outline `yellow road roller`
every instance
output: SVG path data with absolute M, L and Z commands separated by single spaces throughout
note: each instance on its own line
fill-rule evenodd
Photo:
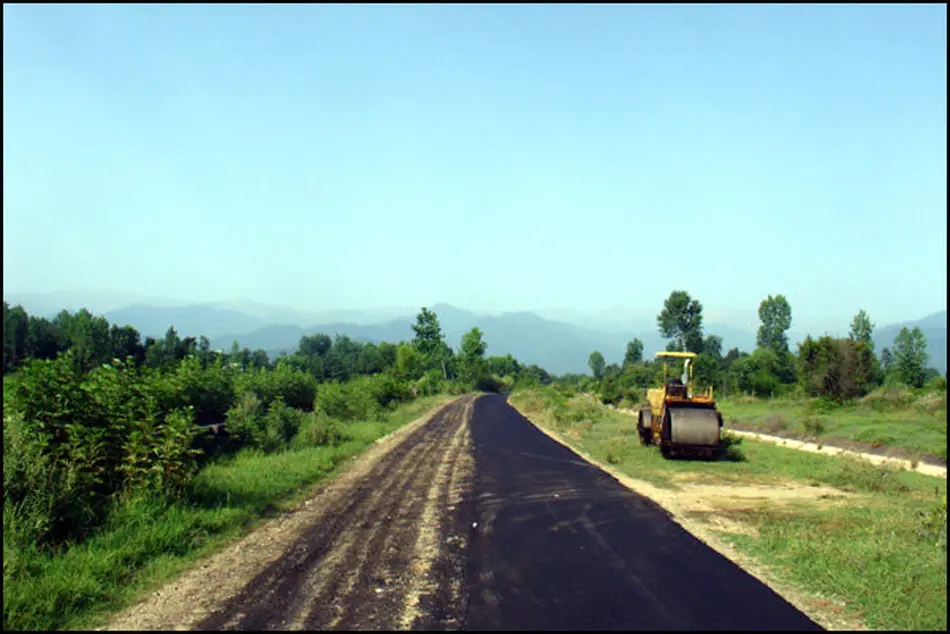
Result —
M 656 358 L 663 358 L 663 387 L 647 389 L 647 406 L 642 407 L 638 414 L 638 434 L 643 445 L 658 445 L 664 457 L 669 458 L 679 455 L 711 458 L 718 457 L 723 448 L 721 440 L 722 417 L 715 405 L 712 386 L 697 390 L 693 384 L 692 362 L 697 355 L 690 352 L 664 352 L 656 352 Z M 682 378 L 669 378 L 667 358 L 684 359 Z

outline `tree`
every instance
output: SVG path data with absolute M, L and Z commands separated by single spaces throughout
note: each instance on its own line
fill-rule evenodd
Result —
M 452 350 L 445 344 L 442 331 L 436 314 L 424 306 L 417 316 L 416 323 L 412 325 L 415 336 L 412 343 L 419 353 L 426 368 L 440 367 L 443 373 L 443 377 L 447 379 L 448 369 L 447 364 L 449 359 L 446 353 Z
M 788 353 L 788 341 L 785 333 L 789 329 L 792 319 L 790 306 L 784 295 L 770 296 L 761 302 L 759 308 L 759 316 L 762 323 L 757 333 L 757 346 L 771 350 L 777 354 Z
M 606 364 L 605 359 L 600 351 L 593 351 L 589 357 L 588 364 L 596 380 L 600 380 L 603 376 Z
M 798 377 L 803 388 L 808 396 L 820 396 L 839 401 L 860 397 L 868 393 L 876 380 L 877 368 L 877 361 L 872 352 L 865 342 L 852 339 L 836 339 L 826 335 L 814 341 L 809 335 L 800 345 L 798 357 Z
M 853 340 L 862 341 L 873 351 L 874 347 L 872 337 L 874 326 L 865 310 L 861 309 L 854 317 L 852 321 L 849 336 Z
M 29 318 L 22 306 L 18 305 L 12 308 L 4 301 L 3 308 L 3 335 L 4 339 L 3 360 L 3 371 L 5 372 L 17 366 L 26 357 L 29 328 Z
M 56 329 L 50 321 L 41 317 L 30 316 L 28 325 L 27 346 L 27 356 L 34 359 L 51 360 L 55 359 L 61 350 L 58 343 L 59 339 Z M 144 347 L 141 351 L 143 358 L 137 361 L 140 365 L 144 359 Z
M 663 309 L 657 319 L 660 332 L 665 338 L 672 339 L 672 348 L 677 351 L 689 351 L 698 353 L 702 351 L 703 340 L 702 325 L 702 305 L 698 300 L 692 299 L 686 291 L 673 291 L 665 301 Z
M 462 374 L 465 380 L 473 382 L 478 381 L 486 372 L 486 366 L 484 357 L 487 349 L 487 344 L 482 340 L 483 334 L 476 326 L 471 330 L 463 335 L 461 343 L 460 362 Z
M 305 356 L 310 356 L 323 357 L 328 353 L 332 345 L 332 340 L 327 334 L 316 334 L 308 336 L 306 335 L 302 336 L 298 345 L 298 352 Z
M 703 348 L 702 352 L 707 355 L 718 364 L 722 362 L 722 337 L 715 335 L 707 335 L 703 342 Z
M 886 347 L 882 349 L 881 358 L 881 364 L 882 368 L 885 373 L 889 371 L 892 362 L 892 358 L 891 351 Z
M 624 367 L 642 362 L 644 346 L 642 342 L 639 338 L 635 338 L 627 344 L 626 352 L 623 364 Z
M 926 351 L 926 340 L 921 330 L 915 326 L 911 331 L 904 326 L 895 339 L 893 344 L 892 363 L 895 368 L 898 379 L 905 384 L 912 387 L 921 387 L 925 384 L 928 355 Z

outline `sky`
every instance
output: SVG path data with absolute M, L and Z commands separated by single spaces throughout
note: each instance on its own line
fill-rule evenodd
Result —
M 443 302 L 474 310 L 641 311 L 655 316 L 672 289 L 686 290 L 715 316 L 754 317 L 766 295 L 785 294 L 793 309 L 793 324 L 842 325 L 861 307 L 879 324 L 914 319 L 947 308 L 947 16 L 945 5 L 662 5 L 379 5 L 101 5 L 3 5 L 3 293 L 116 291 L 210 302 L 240 297 L 307 310 L 428 305 Z

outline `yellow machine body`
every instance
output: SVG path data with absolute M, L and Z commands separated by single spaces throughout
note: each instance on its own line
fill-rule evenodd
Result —
M 646 395 L 648 406 L 641 408 L 638 418 L 638 431 L 642 443 L 658 445 L 665 456 L 676 454 L 700 454 L 712 456 L 721 449 L 721 437 L 722 417 L 716 409 L 711 386 L 697 390 L 694 385 L 692 362 L 698 355 L 688 352 L 658 352 L 655 357 L 664 359 L 663 386 L 648 389 Z M 685 359 L 684 375 L 680 381 L 669 379 L 666 358 L 678 358 Z

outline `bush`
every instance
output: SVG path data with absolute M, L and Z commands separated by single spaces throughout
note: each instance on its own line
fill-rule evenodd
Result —
M 322 384 L 317 393 L 314 403 L 314 410 L 322 412 L 332 418 L 336 418 L 342 421 L 369 420 L 377 417 L 381 412 L 382 408 L 373 394 L 373 390 L 368 377 L 360 377 L 344 384 L 334 382 Z
M 373 397 L 381 408 L 385 409 L 402 403 L 411 401 L 413 397 L 409 387 L 408 383 L 393 376 L 387 373 L 372 376 L 368 381 L 369 388 Z
M 267 407 L 273 402 L 280 399 L 291 407 L 307 411 L 311 410 L 318 390 L 318 382 L 311 374 L 296 369 L 286 362 L 279 362 L 275 370 L 258 369 L 248 370 L 240 373 L 235 377 L 234 386 L 235 393 L 252 392 L 257 396 L 263 406 Z
M 780 414 L 771 414 L 765 418 L 761 426 L 762 430 L 766 433 L 775 433 L 784 430 L 788 427 L 788 423 L 784 417 Z
M 443 383 L 442 372 L 437 369 L 429 369 L 415 384 L 419 396 L 431 396 L 439 393 L 444 387 Z
M 264 441 L 264 425 L 262 420 L 263 408 L 262 403 L 256 392 L 247 391 L 241 394 L 236 404 L 226 414 L 226 426 L 229 437 L 237 446 L 252 447 L 260 447 Z
M 320 411 L 315 411 L 306 415 L 303 419 L 300 430 L 294 440 L 294 444 L 306 446 L 325 446 L 336 445 L 349 439 L 342 424 L 337 420 L 330 417 Z
M 263 442 L 261 448 L 266 452 L 271 452 L 285 447 L 297 434 L 300 429 L 304 413 L 287 405 L 281 400 L 276 400 L 269 406 L 263 418 Z
M 824 419 L 818 416 L 808 416 L 803 420 L 803 424 L 806 434 L 816 438 L 823 434 L 826 429 L 826 425 Z
M 947 388 L 947 380 L 946 376 L 936 376 L 928 381 L 927 388 L 930 389 L 945 392 Z
M 941 502 L 934 505 L 929 511 L 920 515 L 920 525 L 918 529 L 918 536 L 923 540 L 929 542 L 946 551 L 947 545 L 947 525 L 948 521 L 947 508 L 947 496 L 944 495 Z
M 606 443 L 604 453 L 606 461 L 610 464 L 620 464 L 626 456 L 629 450 L 629 442 L 622 437 L 616 436 L 609 439 Z
M 860 403 L 868 407 L 874 411 L 881 412 L 905 409 L 913 403 L 916 397 L 913 391 L 903 386 L 897 385 L 889 385 L 872 392 L 861 399 Z
M 37 361 L 25 364 L 5 401 L 4 445 L 4 499 L 10 506 L 9 514 L 34 543 L 48 546 L 67 540 L 80 540 L 103 521 L 116 497 L 141 492 L 176 497 L 196 469 L 196 451 L 191 448 L 195 432 L 193 408 L 180 406 L 161 413 L 150 376 L 128 363 L 119 361 L 95 368 L 85 376 L 77 372 L 70 352 L 53 361 Z

